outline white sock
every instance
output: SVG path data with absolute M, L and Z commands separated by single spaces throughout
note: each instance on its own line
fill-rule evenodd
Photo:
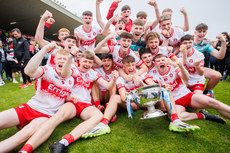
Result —
M 61 139 L 63 140 L 59 141 L 60 143 L 65 145 L 66 146 L 70 145 L 69 144 L 67 140 L 65 139 Z

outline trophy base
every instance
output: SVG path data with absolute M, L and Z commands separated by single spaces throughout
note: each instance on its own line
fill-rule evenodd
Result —
M 163 111 L 157 109 L 153 112 L 149 112 L 149 111 L 144 112 L 143 117 L 140 119 L 149 119 L 163 116 L 167 115 L 167 113 L 161 112 Z

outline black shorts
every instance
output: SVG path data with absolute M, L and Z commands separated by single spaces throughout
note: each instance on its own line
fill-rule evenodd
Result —
M 8 61 L 8 63 L 12 72 L 18 72 L 20 69 L 20 65 L 15 63 L 14 61 Z

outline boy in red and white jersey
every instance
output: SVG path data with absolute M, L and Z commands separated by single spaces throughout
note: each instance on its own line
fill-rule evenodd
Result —
M 146 42 L 147 48 L 149 48 L 151 50 L 152 54 L 153 58 L 154 57 L 158 54 L 162 54 L 166 56 L 171 59 L 171 60 L 175 62 L 177 61 L 177 57 L 172 53 L 172 51 L 171 47 L 167 46 L 169 47 L 163 46 L 159 46 L 160 42 L 160 35 L 158 33 L 154 32 L 151 32 L 146 35 Z
M 225 117 L 230 118 L 230 106 L 227 105 L 221 102 L 209 97 L 202 94 L 199 94 L 193 93 L 188 89 L 184 83 L 184 82 L 188 81 L 189 77 L 188 73 L 181 62 L 176 64 L 180 67 L 173 67 L 168 65 L 167 62 L 166 57 L 160 54 L 155 57 L 155 64 L 158 70 L 158 78 L 154 78 L 155 82 L 168 84 L 172 86 L 172 92 L 175 102 L 178 115 L 182 121 L 186 121 L 196 119 L 205 119 L 215 121 L 221 123 L 225 123 L 225 122 L 221 117 L 214 115 L 209 114 L 208 112 L 203 110 L 198 113 L 194 113 L 186 112 L 186 107 L 190 107 L 198 109 L 205 108 L 212 108 L 216 110 Z
M 95 47 L 96 39 L 98 35 L 102 34 L 102 30 L 98 27 L 93 25 L 92 26 L 93 16 L 92 12 L 88 11 L 84 11 L 82 14 L 82 17 L 83 25 L 81 25 L 78 27 L 74 29 L 74 35 L 80 42 L 79 51 L 80 49 L 83 53 L 84 51 L 84 46 L 88 46 L 88 49 L 93 50 Z
M 113 59 L 111 54 L 108 54 L 106 53 L 101 56 L 102 63 L 102 67 L 96 68 L 95 67 L 95 71 L 96 71 L 101 75 L 103 79 L 109 82 L 112 77 L 113 65 Z M 112 90 L 108 90 L 103 87 L 104 86 L 99 85 L 99 94 L 96 95 L 100 97 L 97 98 L 100 99 L 101 102 L 106 103 L 108 102 L 111 95 L 116 93 L 116 89 L 114 87 Z M 102 107 L 104 108 L 100 108 L 103 109 L 105 108 L 102 106 L 100 104 L 100 102 L 99 104 L 95 104 L 97 108 Z
M 173 47 L 173 50 L 175 50 L 179 47 L 180 43 L 180 38 L 184 36 L 184 31 L 180 28 L 176 27 L 172 27 L 171 16 L 169 15 L 164 15 L 160 17 L 159 22 L 159 26 L 161 30 L 161 32 L 159 33 L 156 31 L 160 36 L 160 41 L 162 44 L 165 39 L 168 43 L 168 45 Z
M 130 32 L 132 27 L 132 19 L 130 19 L 131 11 L 131 10 L 130 6 L 126 5 L 124 5 L 121 9 L 121 14 L 122 18 L 125 22 L 125 28 L 124 30 L 128 32 Z M 109 20 L 114 16 L 114 11 L 117 9 L 118 5 L 122 0 L 117 0 L 113 2 L 110 7 L 108 13 L 106 17 L 108 21 Z M 115 22 L 112 23 L 115 25 Z
M 55 42 L 49 44 L 44 47 L 35 55 L 31 59 L 27 65 L 25 69 L 25 73 L 31 77 L 38 78 L 38 86 L 37 90 L 35 94 L 27 103 L 11 109 L 1 112 L 0 115 L 1 122 L 0 125 L 0 129 L 8 128 L 13 126 L 17 126 L 22 129 L 17 133 L 11 137 L 5 140 L 0 143 L 2 153 L 3 152 L 8 152 L 12 150 L 29 138 L 30 138 L 39 127 L 53 115 L 57 112 L 59 108 L 63 105 L 65 100 L 71 91 L 72 86 L 73 88 L 74 81 L 73 77 L 68 77 L 66 78 L 60 77 L 63 65 L 67 60 L 69 53 L 65 50 L 61 50 L 57 52 L 55 57 L 56 67 L 45 66 L 39 67 L 40 64 L 44 56 L 50 49 L 54 49 L 56 47 Z
M 205 83 L 204 70 L 204 55 L 192 47 L 194 43 L 192 35 L 187 34 L 181 38 L 181 44 L 180 48 L 181 52 L 176 55 L 181 58 L 186 57 L 186 61 L 185 61 L 184 65 L 186 69 L 189 73 L 188 88 L 195 93 L 198 93 L 203 94 L 204 87 Z
M 114 68 L 119 70 L 120 75 L 121 75 L 126 78 L 127 81 L 130 81 L 130 79 L 128 79 L 126 74 L 125 74 L 121 68 L 123 66 L 122 61 L 122 60 L 125 56 L 130 55 L 134 57 L 135 58 L 135 62 L 137 67 L 140 67 L 140 69 L 137 73 L 137 75 L 140 75 L 147 71 L 147 68 L 143 62 L 143 61 L 140 60 L 130 48 L 132 41 L 133 35 L 127 32 L 122 32 L 120 36 L 120 46 L 111 46 L 103 47 L 104 44 L 109 40 L 116 37 L 116 35 L 112 33 L 109 35 L 98 44 L 95 49 L 95 53 L 109 53 L 113 55 L 113 58 Z

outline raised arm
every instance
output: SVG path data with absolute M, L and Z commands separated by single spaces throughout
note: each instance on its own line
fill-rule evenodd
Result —
M 47 10 L 46 10 L 42 16 L 37 27 L 35 35 L 35 41 L 39 44 L 41 48 L 48 44 L 49 42 L 44 39 L 44 27 L 46 20 L 52 17 L 52 13 Z
M 41 76 L 43 72 L 42 68 L 38 66 L 41 64 L 43 58 L 48 51 L 54 49 L 56 47 L 56 43 L 55 42 L 51 42 L 53 43 L 50 43 L 45 46 L 37 53 L 31 58 L 24 70 L 27 75 L 34 78 L 37 78 Z
M 117 9 L 118 5 L 122 0 L 117 0 L 113 2 L 110 7 L 108 13 L 106 17 L 107 19 L 108 20 L 112 18 L 115 10 Z
M 107 22 L 102 31 L 102 34 L 106 36 L 111 33 L 110 29 L 109 29 L 112 23 L 116 21 L 119 21 L 120 18 L 118 14 L 115 15 Z
M 104 28 L 105 24 L 102 20 L 100 8 L 100 4 L 104 1 L 102 0 L 96 0 L 96 19 L 98 23 L 102 30 Z
M 215 37 L 221 41 L 221 47 L 219 51 L 215 49 L 210 53 L 210 54 L 218 59 L 223 59 L 225 57 L 226 51 L 226 41 L 223 36 L 222 33 L 221 35 L 217 35 L 219 36 Z
M 188 72 L 183 65 L 181 61 L 178 61 L 177 64 L 181 71 L 182 72 L 178 74 L 182 79 L 185 83 L 187 85 L 189 78 L 189 73 Z
M 184 32 L 190 31 L 189 30 L 189 23 L 187 13 L 184 8 L 181 8 L 180 11 L 184 16 L 184 24 L 183 28 L 182 28 Z

